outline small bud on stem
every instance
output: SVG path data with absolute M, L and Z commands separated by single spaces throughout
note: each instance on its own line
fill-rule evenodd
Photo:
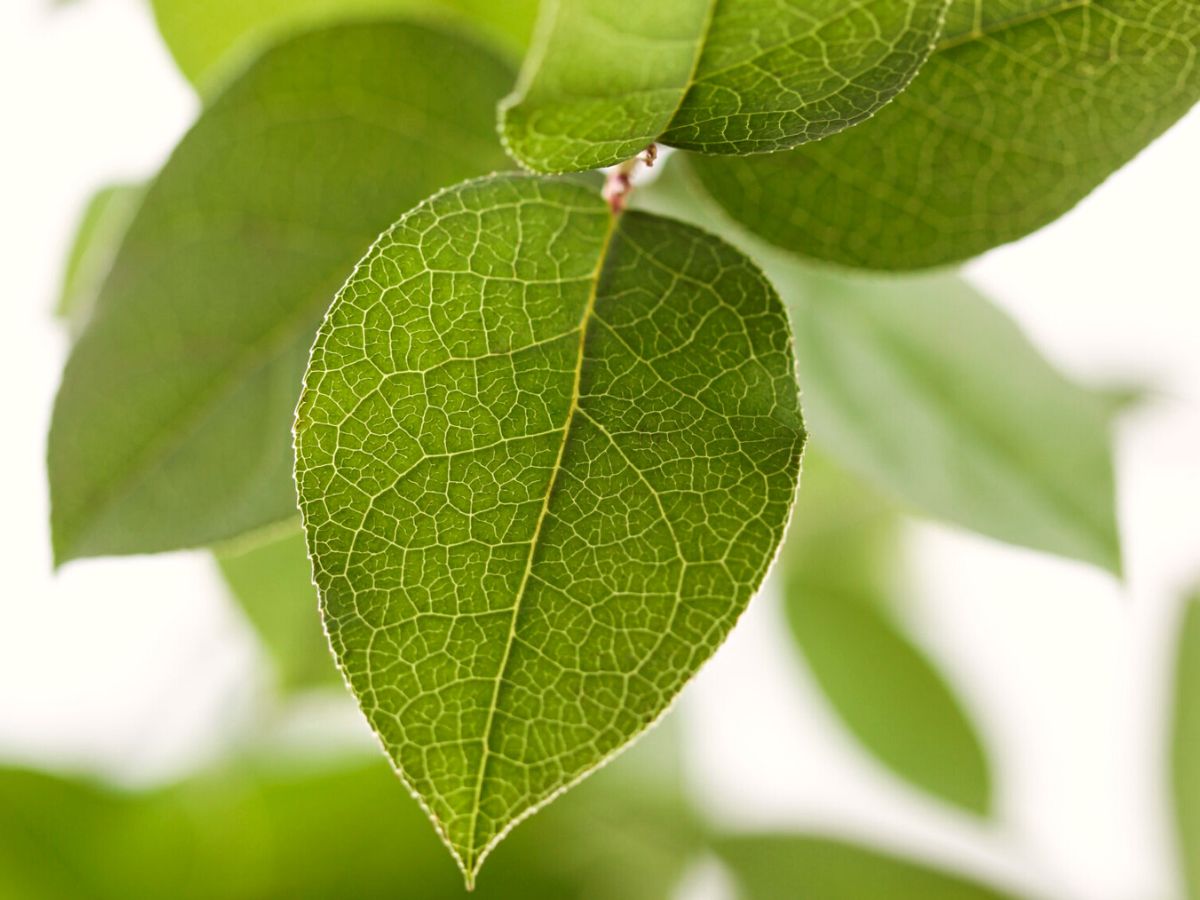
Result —
M 652 167 L 657 158 L 658 153 L 656 144 L 651 144 L 637 156 L 608 169 L 605 185 L 602 190 L 602 195 L 609 205 L 610 209 L 615 216 L 624 210 L 629 195 L 633 189 L 632 176 L 638 163 L 642 163 L 648 168 Z

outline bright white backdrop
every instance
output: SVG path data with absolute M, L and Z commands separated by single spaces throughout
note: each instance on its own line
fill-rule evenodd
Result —
M 691 687 L 685 704 L 693 780 L 713 813 L 749 826 L 788 823 L 826 827 L 972 866 L 1041 896 L 1087 900 L 1149 900 L 1178 894 L 1163 778 L 1167 670 L 1180 589 L 1200 574 L 1200 160 L 1199 109 L 1066 218 L 1029 239 L 994 252 L 969 267 L 970 276 L 1016 317 L 1044 351 L 1071 374 L 1096 382 L 1149 384 L 1159 399 L 1122 421 L 1118 444 L 1120 510 L 1129 576 L 1124 585 L 1092 570 L 928 524 L 912 529 L 924 588 L 912 616 L 918 631 L 962 688 L 992 748 L 1001 790 L 1001 824 L 986 832 L 936 808 L 883 773 L 843 734 L 787 648 L 771 592 L 758 599 L 723 650 Z M 73 222 L 91 190 L 105 180 L 143 177 L 156 169 L 195 115 L 196 102 L 161 47 L 140 0 L 83 0 L 57 10 L 49 0 L 6 0 L 0 8 L 0 249 L 4 310 L 0 375 L 5 395 L 0 460 L 0 759 L 109 773 L 132 782 L 164 778 L 217 751 L 229 737 L 231 719 L 251 717 L 263 675 L 253 641 L 202 554 L 81 562 L 51 574 L 43 464 L 44 434 L 66 343 L 49 316 Z

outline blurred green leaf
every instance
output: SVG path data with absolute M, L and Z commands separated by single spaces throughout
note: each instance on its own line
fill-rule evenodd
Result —
M 288 690 L 343 684 L 322 627 L 303 534 L 298 525 L 286 528 L 283 535 L 255 541 L 239 541 L 215 553 L 222 574 L 234 596 L 262 639 L 274 663 L 281 689 Z
M 102 283 L 111 268 L 121 241 L 135 213 L 145 189 L 142 184 L 114 184 L 99 189 L 88 202 L 80 219 L 68 254 L 55 314 L 68 322 L 73 333 L 77 333 L 89 315 Z
M 469 883 L 493 847 L 528 811 L 551 801 L 653 723 L 726 636 L 766 574 L 790 513 L 805 439 L 786 312 L 761 272 L 735 248 L 699 229 L 636 211 L 615 218 L 598 192 L 561 179 L 499 174 L 465 183 L 428 199 L 390 228 L 347 280 L 317 334 L 296 417 L 297 486 L 326 625 L 342 669 L 385 748 L 447 842 Z
M 811 836 L 764 835 L 730 838 L 717 845 L 717 856 L 727 864 L 742 890 L 742 900 L 784 900 L 789 897 L 804 900 L 1015 900 L 1016 896 L 971 880 L 964 876 L 863 846 Z
M 1171 748 L 1175 814 L 1184 880 L 1189 900 L 1200 900 L 1200 590 L 1186 602 L 1180 624 L 1175 679 L 1174 720 Z
M 263 760 L 199 776 L 173 787 L 146 793 L 125 793 L 87 783 L 23 771 L 0 771 L 0 896 L 22 900 L 126 900 L 169 897 L 175 900 L 246 900 L 413 897 L 428 900 L 468 897 L 418 807 L 406 797 L 383 761 L 308 771 Z M 487 883 L 471 896 L 501 900 L 661 900 L 668 895 L 697 846 L 700 835 L 670 770 L 642 766 L 633 754 L 608 769 L 564 804 L 539 814 L 496 857 Z
M 514 95 L 502 107 L 502 133 L 511 153 L 525 166 L 539 172 L 581 171 L 616 164 L 633 157 L 654 141 L 711 154 L 767 153 L 829 136 L 869 117 L 906 86 L 931 51 L 949 0 L 807 0 L 803 3 L 749 0 L 719 3 L 705 0 L 545 0 L 546 10 Z
M 74 347 L 56 402 L 49 444 L 53 542 L 58 563 L 83 556 L 168 550 L 223 540 L 295 516 L 290 425 L 313 334 L 337 288 L 377 235 L 404 210 L 445 185 L 508 165 L 494 133 L 494 106 L 512 78 L 509 67 L 478 45 L 424 26 L 377 24 L 334 27 L 297 38 L 267 53 L 206 110 L 150 187 L 130 226 L 87 328 Z
M 960 703 L 941 673 L 905 632 L 893 612 L 898 593 L 905 589 L 899 546 L 900 519 L 891 506 L 811 449 L 806 456 L 804 487 L 779 563 L 787 617 L 793 634 L 822 690 L 849 728 L 885 765 L 924 791 L 983 816 L 991 810 L 991 776 L 982 744 Z
M 538 0 L 202 0 L 150 0 L 160 32 L 184 76 L 206 93 L 275 42 L 305 30 L 341 22 L 400 15 L 450 22 L 470 21 L 514 54 L 523 50 L 530 38 Z
M 848 265 L 892 270 L 922 268 L 959 261 L 1027 234 L 1062 215 L 1200 101 L 1200 2 L 1184 0 L 954 0 L 939 46 L 908 89 L 865 125 L 786 153 L 741 160 L 696 157 L 693 162 L 706 188 L 740 223 L 776 244 L 795 252 Z

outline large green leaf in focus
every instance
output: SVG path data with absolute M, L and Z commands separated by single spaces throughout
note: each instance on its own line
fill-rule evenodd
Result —
M 544 0 L 537 36 L 515 92 L 502 109 L 502 133 L 512 155 L 526 167 L 543 172 L 581 171 L 619 163 L 656 141 L 705 153 L 740 155 L 776 151 L 832 135 L 870 116 L 908 84 L 933 47 L 948 0 L 695 0 Z
M 298 526 L 286 527 L 283 533 L 256 540 L 243 539 L 216 551 L 216 557 L 221 573 L 234 597 L 261 638 L 274 664 L 280 687 L 287 690 L 342 684 L 333 661 L 321 623 L 303 533 Z
M 744 900 L 937 900 L 1016 900 L 1016 896 L 948 871 L 913 860 L 907 860 L 864 846 L 811 836 L 762 835 L 727 839 L 717 846 L 717 855 L 730 868 Z
M 207 92 L 270 45 L 297 32 L 336 23 L 386 15 L 406 15 L 450 22 L 467 19 L 515 53 L 527 44 L 537 7 L 537 0 L 201 0 L 150 0 L 160 32 L 181 71 L 191 82 Z
M 900 518 L 888 503 L 810 449 L 805 458 L 805 492 L 781 554 L 780 568 L 787 620 L 815 678 L 833 707 L 864 746 L 897 774 L 928 793 L 982 816 L 991 810 L 991 776 L 980 739 L 943 675 L 904 631 L 893 609 L 905 584 L 899 544 Z
M 510 79 L 510 69 L 483 48 L 442 32 L 410 25 L 380 23 L 338 27 L 302 36 L 269 52 L 209 106 L 147 191 L 100 293 L 90 323 L 71 353 L 56 402 L 49 444 L 53 544 L 58 563 L 81 556 L 159 551 L 211 543 L 295 516 L 290 425 L 309 348 L 324 311 L 356 260 L 398 213 L 444 185 L 507 165 L 494 136 L 494 104 Z
M 832 274 L 756 239 L 702 202 L 687 177 L 688 169 L 673 156 L 655 183 L 634 195 L 640 207 L 714 227 L 762 265 L 792 311 L 798 366 L 809 424 L 821 447 L 840 463 L 915 510 L 1009 542 L 1094 563 L 1115 572 L 1121 569 L 1109 424 L 1113 411 L 1110 399 L 1072 383 L 1051 366 L 1008 317 L 964 281 L 950 275 L 892 278 Z
M 370 765 L 352 761 L 313 770 L 289 761 L 264 759 L 197 776 L 175 786 L 145 793 L 125 793 L 84 782 L 18 770 L 0 770 L 0 896 L 17 900 L 329 900 L 334 897 L 361 900 L 456 900 L 470 896 L 498 900 L 661 900 L 669 896 L 699 840 L 698 828 L 675 783 L 655 766 L 641 766 L 639 750 L 581 789 L 575 804 L 561 805 L 537 817 L 497 855 L 484 885 L 468 896 L 417 807 L 394 788 L 394 777 L 382 759 Z
M 909 89 L 865 126 L 785 154 L 748 160 L 697 159 L 694 164 L 707 189 L 738 221 L 774 243 L 798 253 L 853 266 L 898 270 L 934 266 L 965 259 L 1034 231 L 1063 214 L 1184 114 L 1200 97 L 1200 2 L 1183 0 L 954 0 L 940 45 Z
M 342 669 L 407 785 L 420 797 L 470 883 L 486 855 L 508 828 L 621 749 L 656 719 L 727 634 L 764 576 L 790 511 L 804 439 L 785 310 L 759 271 L 734 248 L 689 226 L 637 212 L 614 218 L 597 191 L 571 182 L 495 175 L 435 196 L 387 231 L 347 282 L 318 334 L 297 415 L 297 482 L 326 625 Z
M 1180 858 L 1189 900 L 1200 899 L 1200 591 L 1187 602 L 1180 624 L 1175 677 L 1174 720 L 1171 748 L 1175 820 L 1177 826 Z

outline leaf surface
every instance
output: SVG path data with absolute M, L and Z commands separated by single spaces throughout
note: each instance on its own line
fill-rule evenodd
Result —
M 811 836 L 763 835 L 727 839 L 717 846 L 718 855 L 729 867 L 742 890 L 743 900 L 779 900 L 783 898 L 804 898 L 814 900 L 866 900 L 871 897 L 892 900 L 1014 900 L 1016 896 L 971 880 L 967 877 L 860 845 Z
M 1200 592 L 1196 592 L 1186 604 L 1180 624 L 1175 679 L 1174 722 L 1171 743 L 1171 755 L 1175 818 L 1178 831 L 1178 846 L 1188 900 L 1200 899 Z
M 897 278 L 839 275 L 812 267 L 798 257 L 763 243 L 701 202 L 675 156 L 653 184 L 635 194 L 635 202 L 651 210 L 706 224 L 749 254 L 765 270 L 791 310 L 797 343 L 797 358 L 809 424 L 821 447 L 841 464 L 922 515 L 932 516 L 1004 541 L 1093 563 L 1118 573 L 1121 566 L 1110 435 L 1111 401 L 1070 381 L 1050 364 L 1004 313 L 964 281 L 948 274 Z
M 504 102 L 501 131 L 512 155 L 527 168 L 545 172 L 581 171 L 611 165 L 633 157 L 653 141 L 707 153 L 742 155 L 780 150 L 837 133 L 871 115 L 907 84 L 930 52 L 940 26 L 947 0 L 725 0 L 659 0 L 545 0 L 536 38 L 513 96 Z
M 508 67 L 479 46 L 425 27 L 382 23 L 339 27 L 309 34 L 270 51 L 208 107 L 147 191 L 98 298 L 93 315 L 68 360 L 54 410 L 49 446 L 53 542 L 58 563 L 81 556 L 159 551 L 208 544 L 295 516 L 290 427 L 311 340 L 327 306 L 356 260 L 398 213 L 439 187 L 507 164 L 494 136 L 494 103 L 511 78 Z
M 202 0 L 150 0 L 159 30 L 182 73 L 206 94 L 272 44 L 306 30 L 343 22 L 388 16 L 403 16 L 451 22 L 469 21 L 512 52 L 520 51 L 528 43 L 538 0 Z
M 748 160 L 698 159 L 693 162 L 706 188 L 739 222 L 774 243 L 798 253 L 851 266 L 896 270 L 935 266 L 962 260 L 1030 233 L 1062 215 L 1184 114 L 1200 97 L 1200 3 L 1183 0 L 954 0 L 938 48 L 907 91 L 864 127 L 782 154 Z
M 897 613 L 906 586 L 899 544 L 901 519 L 891 505 L 811 449 L 805 457 L 805 492 L 779 560 L 786 615 L 793 635 L 823 693 L 855 736 L 885 765 L 918 788 L 978 815 L 988 815 L 991 809 L 991 775 L 982 744 L 960 702 L 937 667 L 906 632 Z
M 111 267 L 118 249 L 144 191 L 144 186 L 139 184 L 112 184 L 99 189 L 90 199 L 79 221 L 65 266 L 60 293 L 55 309 L 55 315 L 67 321 L 73 331 L 77 331 L 90 313 L 101 286 Z
M 383 236 L 341 291 L 318 335 L 297 414 L 297 484 L 326 625 L 342 669 L 407 785 L 419 797 L 471 883 L 484 857 L 513 825 L 603 762 L 655 721 L 730 629 L 761 581 L 788 519 L 804 440 L 785 311 L 761 273 L 735 249 L 694 228 L 637 212 L 614 218 L 597 192 L 572 182 L 499 175 L 459 186 L 422 204 Z

